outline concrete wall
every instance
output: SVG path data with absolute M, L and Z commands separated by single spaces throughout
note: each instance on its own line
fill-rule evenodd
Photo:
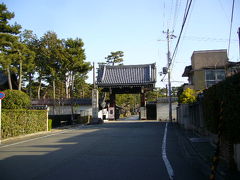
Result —
M 92 116 L 92 106 L 73 106 L 73 114 L 80 114 L 82 116 Z M 67 115 L 72 114 L 72 107 L 70 106 L 55 106 L 55 115 Z M 105 116 L 108 120 L 108 113 L 107 109 L 103 109 L 98 112 L 98 117 L 101 118 L 102 118 L 104 114 Z M 53 106 L 49 106 L 49 115 L 54 115 L 53 110 Z
M 177 122 L 187 129 L 194 129 L 202 133 L 205 133 L 206 129 L 204 122 L 203 109 L 203 104 L 201 103 L 197 103 L 193 104 L 180 104 L 180 105 L 177 109 Z
M 163 120 L 161 121 L 169 120 L 169 104 L 167 103 L 162 103 L 158 102 L 156 107 L 157 109 L 157 120 Z M 172 118 L 175 119 L 176 119 L 176 112 L 177 102 L 173 102 L 175 103 L 172 103 Z
M 221 67 L 225 66 L 228 60 L 227 55 L 227 50 L 209 50 L 205 51 L 194 51 L 191 58 L 191 62 L 193 70 L 199 70 L 206 67 Z
M 192 105 L 188 104 L 182 104 L 178 107 L 177 108 L 177 121 L 180 125 L 186 129 L 192 129 L 203 135 L 207 135 L 208 136 L 214 141 L 216 141 L 217 137 L 217 135 L 215 135 L 207 131 L 206 126 L 204 121 L 203 112 L 203 104 L 200 102 Z M 229 157 L 229 141 L 227 141 L 223 139 L 221 139 L 221 153 L 223 158 L 228 161 Z M 237 165 L 238 170 L 240 171 L 240 144 L 234 144 L 234 158 Z
M 55 106 L 55 113 L 53 113 L 53 108 L 54 110 L 53 106 L 49 106 L 49 115 L 60 115 L 60 114 L 64 115 L 68 114 L 72 114 L 72 107 L 73 109 L 73 114 L 83 114 L 83 113 L 87 115 L 92 115 L 92 106 L 72 106 L 74 107 L 68 106 Z
M 204 69 L 207 68 L 214 68 L 212 69 L 218 68 L 222 68 L 226 65 L 228 61 L 227 54 L 227 50 L 208 50 L 204 51 L 194 51 L 191 58 L 191 61 L 193 77 L 192 81 L 193 89 L 197 90 L 201 90 L 206 88 L 205 77 L 205 73 Z
M 182 104 L 176 109 L 178 109 L 177 114 L 177 122 L 186 129 L 191 129 L 192 127 L 190 115 L 190 111 L 189 106 L 188 104 Z

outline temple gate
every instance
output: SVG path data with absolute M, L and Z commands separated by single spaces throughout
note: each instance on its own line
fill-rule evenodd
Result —
M 154 62 L 153 64 L 133 65 L 121 65 L 115 66 L 103 65 L 99 65 L 97 79 L 96 83 L 98 87 L 103 88 L 103 92 L 109 92 L 110 96 L 109 113 L 109 119 L 112 120 L 116 119 L 116 104 L 115 102 L 116 94 L 141 94 L 140 101 L 140 119 L 146 119 L 147 115 L 146 108 L 146 100 L 145 96 L 147 91 L 151 91 L 154 89 L 156 81 L 156 65 Z

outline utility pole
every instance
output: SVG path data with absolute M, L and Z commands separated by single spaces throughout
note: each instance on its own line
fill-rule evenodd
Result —
M 170 53 L 170 39 L 172 39 L 176 37 L 176 36 L 173 35 L 172 32 L 170 34 L 169 30 L 168 28 L 166 32 L 164 32 L 164 31 L 162 32 L 167 34 L 166 38 L 167 36 L 167 49 L 168 47 L 167 52 L 168 50 L 167 55 L 167 66 L 168 72 L 167 70 L 168 76 L 168 93 L 169 109 L 169 121 L 172 122 L 172 97 L 171 82 L 171 70 L 170 68 L 172 61 Z
M 240 26 L 238 29 L 238 33 L 239 43 L 239 59 L 240 57 Z
M 95 63 L 93 61 L 93 89 L 96 89 L 96 80 L 95 77 L 96 79 L 95 74 Z

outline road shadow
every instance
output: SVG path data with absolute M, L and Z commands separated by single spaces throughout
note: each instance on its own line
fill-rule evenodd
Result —
M 160 153 L 161 149 L 161 143 L 155 144 L 163 134 L 158 130 L 163 125 L 153 122 L 136 122 L 134 123 L 112 123 L 96 125 L 92 125 L 81 127 L 76 127 L 72 129 L 67 129 L 63 132 L 46 138 L 42 138 L 31 141 L 18 144 L 0 149 L 0 162 L 1 180 L 22 179 L 70 179 L 82 179 L 87 180 L 94 179 L 114 179 L 119 180 L 126 179 L 153 179 L 162 177 L 162 173 L 158 168 L 162 166 Z M 142 130 L 138 130 L 140 127 Z

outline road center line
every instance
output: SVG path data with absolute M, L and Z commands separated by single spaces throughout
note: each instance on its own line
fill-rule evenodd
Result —
M 171 165 L 167 157 L 166 150 L 166 145 L 167 131 L 168 123 L 167 121 L 165 128 L 163 140 L 162 147 L 162 158 L 165 164 L 165 166 L 167 170 L 170 180 L 173 180 L 174 173 Z

